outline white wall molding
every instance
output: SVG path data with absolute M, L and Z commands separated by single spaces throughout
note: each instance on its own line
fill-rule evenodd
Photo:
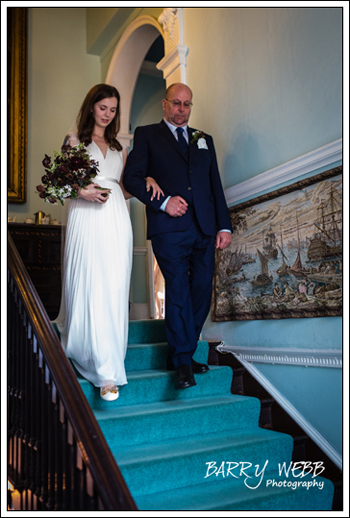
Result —
M 293 419 L 305 432 L 340 469 L 342 469 L 342 457 L 330 444 L 297 410 L 268 380 L 252 363 L 241 358 L 231 350 L 230 352 L 237 358 L 244 367 L 267 391 L 274 399 Z
M 182 12 L 182 8 L 171 8 L 167 7 L 169 8 L 164 8 L 162 12 L 158 18 L 158 21 L 162 27 L 164 32 L 165 40 L 165 54 L 168 54 L 177 43 L 183 43 L 179 41 L 179 12 Z
M 280 364 L 310 367 L 321 367 L 342 368 L 342 352 L 334 350 L 319 350 L 309 349 L 287 348 L 257 347 L 243 347 L 229 346 L 222 343 L 215 348 L 221 353 L 233 353 L 240 361 L 243 360 L 247 362 L 259 363 Z
M 294 180 L 317 169 L 331 164 L 342 159 L 342 139 L 339 139 L 313 151 L 258 175 L 248 180 L 244 181 L 225 190 L 225 195 L 228 206 L 235 204 L 249 197 L 255 196 L 262 192 L 286 182 Z
M 158 23 L 163 27 L 163 32 L 165 56 L 155 67 L 163 72 L 163 76 L 166 81 L 167 88 L 171 83 L 181 82 L 186 84 L 186 57 L 188 53 L 188 47 L 184 45 L 183 8 L 164 8 L 162 13 L 158 18 Z
M 180 81 L 184 83 L 186 82 L 186 57 L 189 50 L 187 46 L 178 44 L 156 65 L 157 69 L 163 71 L 163 76 L 167 83 L 167 87 L 171 77 L 171 82 Z

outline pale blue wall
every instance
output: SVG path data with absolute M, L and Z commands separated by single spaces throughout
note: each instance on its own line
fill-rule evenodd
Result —
M 334 141 L 342 137 L 342 10 L 338 8 L 297 8 L 240 8 L 184 9 L 184 39 L 189 48 L 187 63 L 187 82 L 194 92 L 191 125 L 213 135 L 224 188 L 231 187 Z M 332 369 L 254 364 L 300 413 L 337 451 L 341 452 L 342 417 L 341 398 L 341 369 Z M 203 331 L 203 337 L 212 340 L 223 339 L 227 345 L 255 347 L 297 347 L 316 350 L 329 349 L 340 350 L 342 346 L 342 322 L 341 317 L 243 322 L 213 323 L 209 316 Z
M 224 340 L 227 345 L 243 347 L 283 347 L 320 350 L 331 349 L 337 351 L 341 350 L 342 342 L 342 317 L 315 318 L 270 320 L 243 321 L 215 323 L 209 317 L 204 328 L 203 335 L 208 339 L 216 339 Z
M 332 368 L 294 366 L 263 364 L 254 364 L 259 370 L 279 391 L 287 401 L 291 402 L 298 411 L 329 443 L 337 452 L 342 453 L 341 417 L 342 411 L 342 378 L 340 369 Z M 329 330 L 325 331 L 328 326 L 324 324 L 319 327 L 326 332 L 329 338 Z M 317 333 L 319 339 L 321 333 Z
M 342 8 L 289 8 L 273 7 L 269 8 L 212 8 L 206 9 L 184 8 L 184 40 L 189 49 L 187 60 L 187 82 L 194 92 L 191 122 L 193 126 L 213 135 L 223 182 L 225 189 L 340 138 L 342 131 Z

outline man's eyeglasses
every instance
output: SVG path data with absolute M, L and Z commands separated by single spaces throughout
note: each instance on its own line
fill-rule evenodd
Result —
M 182 104 L 185 109 L 189 109 L 192 105 L 192 103 L 188 101 L 182 102 L 178 100 L 174 100 L 164 99 L 167 101 L 171 103 L 172 103 L 173 106 L 178 108 L 181 107 Z

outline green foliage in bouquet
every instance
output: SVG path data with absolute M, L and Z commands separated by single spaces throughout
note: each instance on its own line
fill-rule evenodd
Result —
M 53 204 L 60 202 L 63 206 L 65 198 L 76 198 L 81 188 L 83 188 L 92 183 L 98 172 L 98 162 L 92 159 L 83 143 L 75 146 L 63 145 L 61 149 L 61 153 L 54 152 L 54 160 L 51 164 L 51 158 L 45 154 L 44 160 L 42 162 L 46 173 L 41 179 L 42 183 L 36 187 L 36 191 L 44 201 Z

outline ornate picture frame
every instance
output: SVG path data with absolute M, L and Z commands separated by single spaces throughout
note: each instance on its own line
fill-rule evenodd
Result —
M 8 203 L 26 203 L 27 179 L 27 46 L 28 8 L 8 8 L 7 12 L 8 46 L 7 53 L 8 67 L 7 112 L 8 136 L 7 144 L 8 166 L 7 181 L 8 179 Z
M 212 309 L 212 321 L 221 321 L 275 319 L 341 316 L 343 291 L 342 280 L 343 261 L 342 256 L 342 166 L 340 166 L 230 208 L 230 213 L 233 230 L 233 241 L 225 251 L 217 251 L 213 286 Z

